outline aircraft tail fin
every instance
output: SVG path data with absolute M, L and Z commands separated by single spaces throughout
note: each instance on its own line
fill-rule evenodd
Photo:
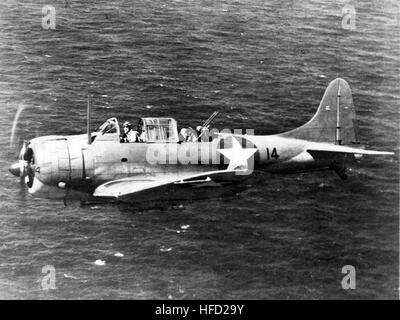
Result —
M 280 136 L 306 140 L 316 142 L 323 142 L 332 143 L 340 145 L 344 145 L 359 144 L 357 134 L 358 128 L 357 126 L 351 90 L 349 84 L 341 78 L 337 78 L 330 83 L 327 88 L 320 103 L 319 107 L 316 113 L 310 121 L 300 127 L 284 133 L 280 134 Z

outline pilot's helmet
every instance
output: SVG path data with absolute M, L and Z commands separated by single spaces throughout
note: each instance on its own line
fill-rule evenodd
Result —
M 132 127 L 131 123 L 127 121 L 126 120 L 123 124 L 124 129 L 125 127 L 130 128 Z

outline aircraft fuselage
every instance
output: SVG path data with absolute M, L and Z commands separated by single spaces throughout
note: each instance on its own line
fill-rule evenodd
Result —
M 29 190 L 34 196 L 58 199 L 64 199 L 68 189 L 68 198 L 78 198 L 83 199 L 98 186 L 108 181 L 128 177 L 137 177 L 139 181 L 145 176 L 153 176 L 158 178 L 172 176 L 180 176 L 223 169 L 228 166 L 229 160 L 216 150 L 223 148 L 230 148 L 233 143 L 229 139 L 217 138 L 210 142 L 160 143 L 120 143 L 116 136 L 113 140 L 103 139 L 96 140 L 91 144 L 86 144 L 85 135 L 76 136 L 48 136 L 32 139 L 30 144 L 35 156 L 33 169 L 35 173 L 33 184 Z M 254 156 L 249 159 L 249 168 L 253 171 L 263 171 L 276 173 L 327 167 L 330 161 L 316 161 L 305 149 L 307 141 L 280 137 L 276 135 L 264 136 L 255 136 L 245 135 L 242 144 L 244 148 L 257 148 Z
M 173 192 L 179 197 L 181 192 L 194 190 L 194 194 L 208 196 L 205 190 L 210 187 L 215 188 L 210 194 L 218 193 L 216 188 L 229 186 L 239 182 L 243 182 L 254 173 L 263 172 L 284 173 L 329 168 L 336 172 L 341 179 L 346 179 L 346 163 L 355 161 L 363 155 L 393 155 L 393 152 L 365 150 L 359 141 L 355 110 L 349 84 L 344 79 L 338 78 L 330 82 L 314 115 L 307 123 L 290 131 L 274 135 L 243 135 L 219 132 L 205 134 L 206 141 L 192 142 L 193 135 L 187 134 L 191 128 L 182 128 L 179 134 L 176 120 L 172 118 L 140 118 L 135 132 L 129 122 L 123 125 L 124 133 L 121 133 L 117 118 L 110 118 L 92 133 L 90 129 L 90 104 L 88 104 L 88 118 L 87 134 L 70 136 L 46 136 L 33 139 L 21 149 L 19 161 L 10 167 L 10 173 L 26 179 L 30 194 L 40 197 L 58 199 L 82 199 L 143 200 L 142 196 L 147 192 L 159 199 L 170 199 Z M 214 113 L 200 128 L 199 137 L 206 133 L 211 118 L 215 117 L 218 112 Z M 130 129 L 137 139 L 127 138 Z M 132 143 L 127 141 L 142 141 Z

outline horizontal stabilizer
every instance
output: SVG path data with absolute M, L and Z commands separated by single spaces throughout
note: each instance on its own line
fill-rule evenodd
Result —
M 393 155 L 394 153 L 395 152 L 378 151 L 372 150 L 368 150 L 356 148 L 340 145 L 327 144 L 321 143 L 311 143 L 305 148 L 309 152 L 323 152 L 344 153 L 351 154 L 372 155 Z

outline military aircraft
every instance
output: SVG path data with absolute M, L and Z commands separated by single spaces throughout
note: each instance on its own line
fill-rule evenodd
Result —
M 175 199 L 195 199 L 199 197 L 209 197 L 223 190 L 229 190 L 230 186 L 242 183 L 259 172 L 282 173 L 330 169 L 337 173 L 342 179 L 346 179 L 346 164 L 356 161 L 363 155 L 392 155 L 393 152 L 365 150 L 358 140 L 356 119 L 351 90 L 347 82 L 338 77 L 330 83 L 325 92 L 316 113 L 310 121 L 300 127 L 287 132 L 273 135 L 260 135 L 223 132 L 209 132 L 207 139 L 182 139 L 178 133 L 177 122 L 172 118 L 141 118 L 138 124 L 143 138 L 142 142 L 122 143 L 120 127 L 117 118 L 111 118 L 93 132 L 90 127 L 90 102 L 88 107 L 87 126 L 87 134 L 64 136 L 45 136 L 35 138 L 25 143 L 20 152 L 19 161 L 10 167 L 10 172 L 24 180 L 30 194 L 39 197 L 53 199 L 78 199 L 85 202 L 110 201 L 134 202 L 159 201 L 169 201 Z

